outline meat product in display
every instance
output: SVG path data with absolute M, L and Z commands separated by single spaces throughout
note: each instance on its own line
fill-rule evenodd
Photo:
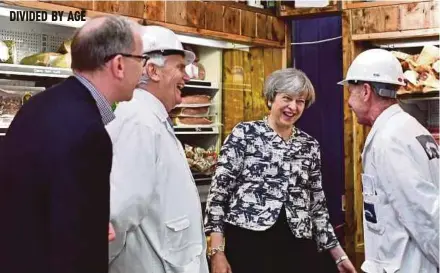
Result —
M 175 121 L 175 125 L 208 125 L 212 124 L 212 121 L 207 118 L 201 117 L 178 117 L 174 119 Z
M 207 95 L 190 95 L 182 97 L 182 104 L 205 104 L 210 103 L 211 99 L 211 97 Z
M 173 109 L 173 111 L 169 114 L 173 117 L 182 116 L 193 116 L 204 115 L 208 114 L 209 110 L 209 106 L 205 107 L 201 107 L 189 108 L 186 107 Z

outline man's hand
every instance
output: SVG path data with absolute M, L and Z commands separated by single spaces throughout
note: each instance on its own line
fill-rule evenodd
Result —
M 357 273 L 353 265 L 349 259 L 347 259 L 338 264 L 337 267 L 340 273 Z
M 211 257 L 211 265 L 212 273 L 232 273 L 231 267 L 230 266 L 228 262 L 224 253 L 222 252 L 217 252 L 216 254 Z
M 111 223 L 109 223 L 108 239 L 109 242 L 113 241 L 115 238 L 115 232 L 113 227 Z

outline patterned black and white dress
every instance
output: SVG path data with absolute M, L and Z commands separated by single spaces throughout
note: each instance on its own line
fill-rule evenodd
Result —
M 311 136 L 294 126 L 291 138 L 285 142 L 268 124 L 267 117 L 263 120 L 239 123 L 225 141 L 220 153 L 217 169 L 210 189 L 206 207 L 205 230 L 207 234 L 214 232 L 224 232 L 225 223 L 253 231 L 263 231 L 268 229 L 276 223 L 280 213 L 284 208 L 288 225 L 295 238 L 312 239 L 316 242 L 318 251 L 329 249 L 339 245 L 330 221 L 322 185 L 320 150 L 319 143 Z

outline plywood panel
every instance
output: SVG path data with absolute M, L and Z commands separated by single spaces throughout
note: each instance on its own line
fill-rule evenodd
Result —
M 285 25 L 284 21 L 275 17 L 272 20 L 272 31 L 274 40 L 279 41 L 282 43 L 284 43 L 285 39 Z
M 143 18 L 145 9 L 143 1 L 115 1 L 117 6 L 116 11 L 117 14 L 138 18 Z M 96 1 L 97 4 L 100 1 Z
M 146 19 L 164 22 L 165 20 L 165 2 L 163 1 L 149 1 L 147 0 L 143 3 L 145 3 L 144 14 L 144 18 Z
M 254 115 L 253 102 L 253 97 L 251 85 L 253 74 L 252 76 L 251 65 L 251 54 L 247 52 L 243 51 L 242 52 L 243 64 L 244 76 L 243 87 L 242 85 L 244 104 L 244 120 L 246 121 L 253 120 Z
M 227 33 L 236 34 L 240 34 L 240 29 L 241 31 L 240 24 L 240 10 L 238 9 L 228 7 L 224 7 L 223 30 L 223 32 Z
M 243 58 L 243 52 L 236 50 L 224 50 L 223 59 L 223 94 L 222 98 L 223 102 L 223 113 L 224 127 L 223 136 L 229 135 L 232 129 L 236 124 L 244 119 L 244 104 L 243 89 L 242 89 L 244 81 Z
M 188 1 L 186 10 L 187 12 L 187 25 L 190 26 L 198 28 L 205 28 L 205 3 L 200 1 Z
M 92 10 L 93 8 L 94 1 L 83 1 L 79 0 L 81 1 L 46 1 L 44 2 L 49 2 L 60 5 L 66 6 L 73 7 L 77 8 L 82 9 Z
M 187 24 L 187 16 L 186 9 L 187 3 L 184 1 L 166 1 L 165 4 L 166 8 L 165 15 L 165 21 L 168 23 L 176 24 L 186 26 Z
M 437 26 L 435 25 L 439 23 L 437 18 L 439 17 L 438 11 L 434 10 L 439 6 L 437 0 L 432 2 L 411 3 L 399 6 L 400 12 L 400 30 L 406 30 L 428 28 L 432 28 Z
M 263 48 L 250 48 L 251 61 L 251 65 L 252 75 L 251 82 L 252 96 L 253 114 L 252 119 L 255 120 L 261 119 L 267 114 L 268 110 L 265 99 L 263 93 L 263 89 L 265 77 L 264 68 L 264 57 Z
M 272 23 L 275 17 L 271 16 L 267 16 L 266 21 L 266 39 L 273 40 L 274 40 L 273 30 L 273 26 Z
M 255 13 L 248 11 L 242 11 L 241 14 L 241 35 L 243 35 L 251 37 L 256 37 L 256 26 L 257 22 L 256 21 L 256 17 Z
M 345 247 L 346 251 L 352 261 L 356 260 L 355 249 L 355 240 L 354 235 L 356 231 L 354 208 L 354 190 L 353 157 L 353 114 L 348 105 L 349 94 L 347 88 L 344 87 L 344 135 L 344 163 L 345 199 Z M 342 27 L 343 61 L 343 75 L 345 76 L 352 60 L 351 21 L 351 11 L 344 11 L 342 14 Z
M 273 71 L 271 72 L 278 70 L 282 68 L 283 61 L 282 59 L 283 53 L 281 49 L 272 49 L 272 55 Z
M 206 19 L 206 27 L 208 30 L 221 31 L 223 30 L 223 20 L 224 6 L 213 3 L 207 2 L 206 5 L 205 9 Z
M 115 13 L 117 9 L 117 2 L 113 1 L 96 1 L 94 5 L 94 10 L 96 11 L 108 13 Z
M 392 31 L 399 29 L 400 21 L 400 13 L 399 6 L 390 6 L 388 7 L 380 7 L 364 9 L 353 10 L 352 27 L 352 33 L 355 34 L 372 33 Z
M 257 19 L 257 31 L 256 36 L 257 38 L 266 39 L 266 32 L 267 32 L 266 28 L 267 16 L 263 14 L 258 14 L 256 15 Z
M 263 56 L 264 72 L 264 80 L 266 80 L 266 79 L 269 75 L 271 73 L 276 69 L 274 69 L 273 58 L 273 49 L 269 48 L 265 48 L 263 52 Z

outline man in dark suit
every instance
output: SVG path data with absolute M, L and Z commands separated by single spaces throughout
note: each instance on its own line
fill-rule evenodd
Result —
M 0 244 L 0 273 L 108 273 L 109 184 L 109 178 L 112 162 L 112 144 L 104 126 L 114 118 L 111 106 L 113 102 L 130 100 L 146 61 L 142 54 L 142 42 L 137 29 L 138 25 L 123 18 L 114 16 L 107 16 L 90 20 L 75 34 L 71 47 L 73 76 L 63 82 L 33 97 L 20 109 L 8 130 L 0 150 Z

